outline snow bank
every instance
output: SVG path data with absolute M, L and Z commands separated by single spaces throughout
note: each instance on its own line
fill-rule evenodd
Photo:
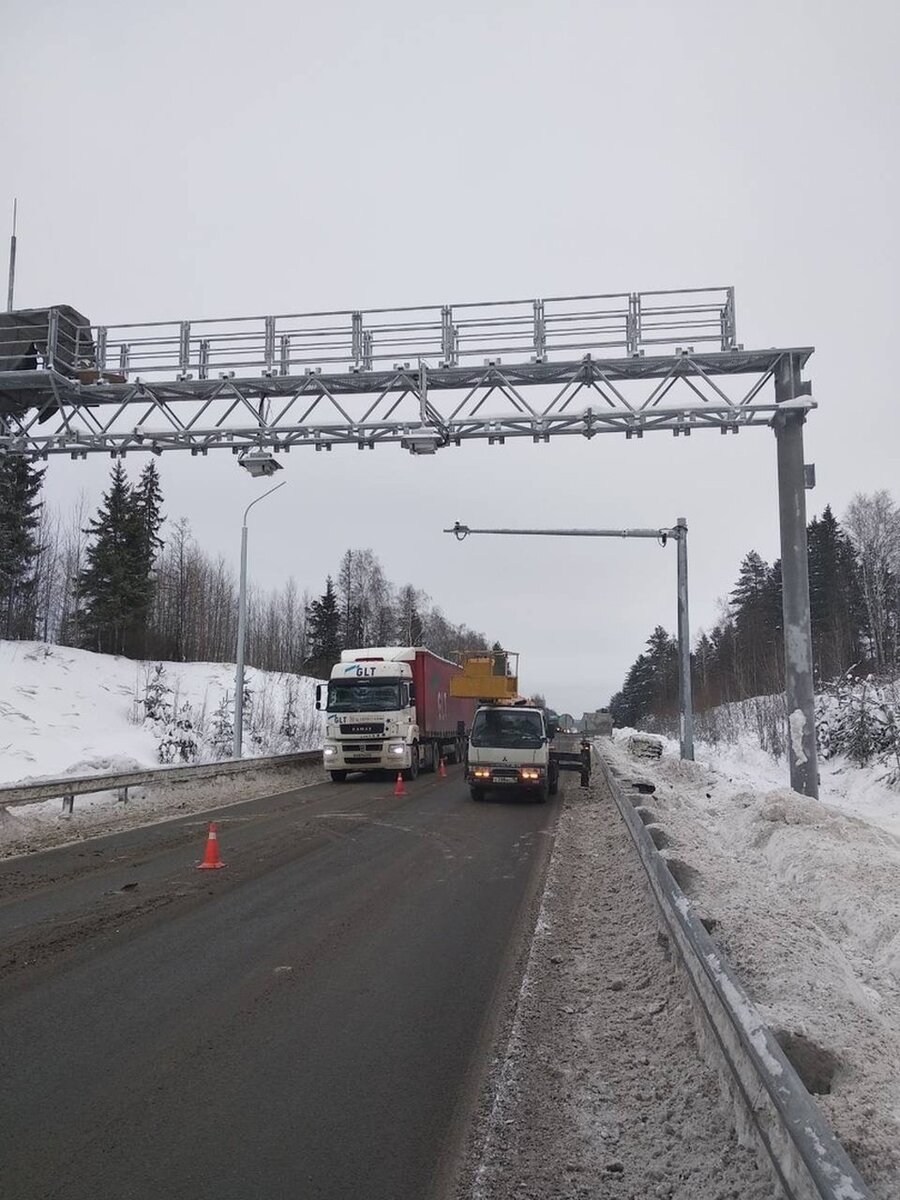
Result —
M 879 1198 L 900 1195 L 900 989 L 900 797 L 869 771 L 836 759 L 822 764 L 822 800 L 814 801 L 786 787 L 787 764 L 765 754 L 750 733 L 734 745 L 698 745 L 696 763 L 680 762 L 676 743 L 668 741 L 662 759 L 654 763 L 629 757 L 624 740 L 630 731 L 618 731 L 611 753 L 625 775 L 645 779 L 657 786 L 645 800 L 654 822 L 664 829 L 670 845 L 664 853 L 688 869 L 679 873 L 696 908 L 713 923 L 713 934 L 737 970 L 768 1023 L 782 1039 L 799 1039 L 819 1060 L 830 1062 L 828 1092 L 816 1097 L 854 1161 Z
M 67 774 L 82 774 L 159 765 L 164 723 L 145 721 L 145 698 L 156 664 L 41 643 L 0 641 L 0 785 Z M 246 677 L 252 693 L 250 708 L 245 710 L 246 754 L 255 755 L 313 748 L 321 745 L 321 723 L 314 707 L 314 679 L 250 670 Z M 224 756 L 214 753 L 217 711 L 229 721 L 228 700 L 234 697 L 234 665 L 213 663 L 163 663 L 167 692 L 166 702 L 173 714 L 187 710 L 197 735 L 198 759 Z M 291 706 L 288 734 L 283 733 L 287 706 Z

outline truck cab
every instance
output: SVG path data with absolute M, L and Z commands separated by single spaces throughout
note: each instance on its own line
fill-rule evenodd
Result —
M 323 752 L 324 766 L 335 783 L 344 783 L 349 772 L 402 772 L 407 780 L 415 779 L 421 769 L 436 771 L 442 758 L 452 763 L 460 760 L 463 742 L 457 731 L 458 724 L 468 727 L 474 707 L 470 701 L 454 699 L 450 683 L 461 668 L 421 647 L 373 647 L 342 651 L 341 660 L 332 668 L 328 684 L 317 686 L 316 707 L 327 714 Z
M 559 779 L 558 764 L 551 752 L 551 742 L 556 731 L 549 723 L 543 709 L 533 706 L 517 704 L 485 704 L 476 709 L 469 737 L 466 765 L 466 777 L 473 800 L 482 801 L 489 790 L 506 790 L 526 794 L 542 803 L 557 792 Z

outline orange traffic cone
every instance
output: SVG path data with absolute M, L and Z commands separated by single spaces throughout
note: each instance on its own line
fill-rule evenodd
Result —
M 442 778 L 447 778 L 447 773 L 444 758 L 441 756 L 439 764 L 439 776 Z
M 402 772 L 398 772 L 394 792 L 394 797 L 401 797 L 406 795 Z
M 215 869 L 224 867 L 227 865 L 220 860 L 219 853 L 217 832 L 215 823 L 210 823 L 203 862 L 198 865 L 198 869 Z

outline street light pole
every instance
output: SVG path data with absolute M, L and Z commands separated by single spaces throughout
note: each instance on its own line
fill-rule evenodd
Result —
M 239 760 L 242 756 L 244 671 L 246 620 L 247 543 L 247 519 L 250 509 L 275 491 L 284 486 L 284 482 L 276 485 L 250 503 L 244 511 L 241 536 L 241 551 L 236 668 L 233 757 Z
M 680 726 L 680 752 L 683 759 L 694 761 L 692 696 L 690 662 L 690 633 L 688 609 L 687 542 L 687 520 L 681 516 L 674 527 L 651 529 L 513 529 L 509 528 L 475 529 L 458 523 L 442 532 L 454 534 L 459 541 L 472 534 L 514 535 L 521 536 L 649 538 L 651 537 L 664 545 L 670 537 L 677 542 L 677 613 Z

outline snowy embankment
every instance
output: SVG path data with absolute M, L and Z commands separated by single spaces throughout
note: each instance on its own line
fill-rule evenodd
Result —
M 62 776 L 133 770 L 177 763 L 212 761 L 230 756 L 235 672 L 233 664 L 141 662 L 43 643 L 0 641 L 0 785 Z M 244 756 L 253 757 L 318 748 L 322 741 L 321 720 L 314 706 L 315 679 L 248 669 L 246 676 L 244 719 Z M 1 839 L 33 847 L 57 839 L 61 823 L 58 800 L 0 812 Z M 211 788 L 134 789 L 129 822 L 157 818 L 183 805 L 190 794 L 199 804 Z M 69 837 L 88 824 L 94 832 L 108 827 L 108 818 L 116 816 L 117 797 L 108 792 L 78 798 Z M 231 799 L 240 799 L 239 783 L 221 790 Z M 122 804 L 115 825 L 121 825 Z
M 760 1009 L 802 1074 L 877 1198 L 900 1196 L 900 870 L 900 794 L 877 779 L 877 772 L 834 759 L 822 764 L 821 801 L 805 798 L 787 787 L 787 766 L 759 750 L 749 735 L 735 745 L 698 743 L 695 763 L 680 762 L 677 744 L 668 740 L 660 761 L 636 760 L 629 755 L 625 739 L 630 731 L 619 731 L 610 752 L 626 775 L 645 778 L 657 786 L 645 806 L 678 879 L 741 976 Z

